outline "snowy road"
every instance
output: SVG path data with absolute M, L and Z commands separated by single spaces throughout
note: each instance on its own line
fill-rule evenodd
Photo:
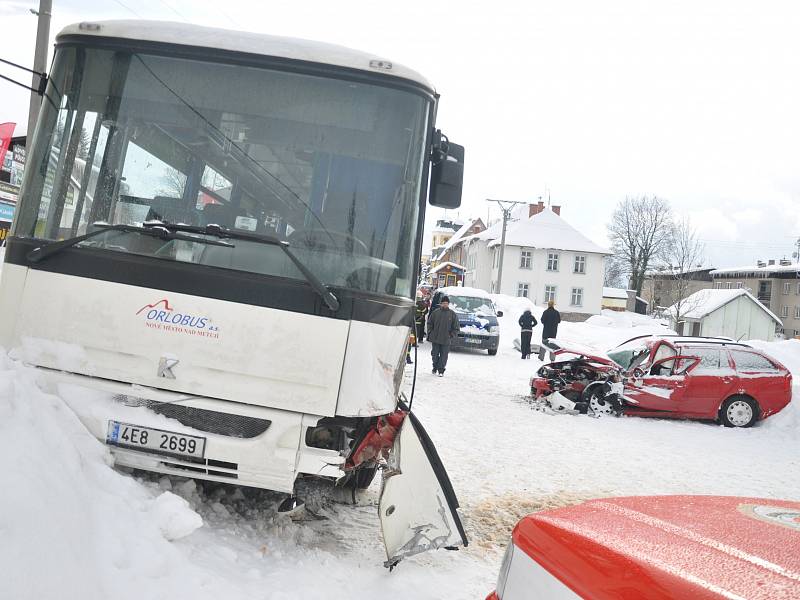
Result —
M 493 588 L 502 548 L 516 519 L 530 510 L 585 498 L 616 494 L 711 493 L 800 499 L 800 410 L 797 403 L 751 430 L 732 430 L 708 424 L 627 418 L 595 420 L 587 417 L 551 416 L 532 411 L 524 400 L 530 375 L 540 366 L 537 360 L 522 361 L 511 346 L 520 303 L 508 300 L 499 355 L 453 351 L 445 378 L 430 375 L 427 343 L 420 348 L 418 382 L 414 409 L 436 444 L 458 494 L 472 545 L 459 552 L 440 551 L 405 561 L 391 575 L 381 566 L 383 554 L 376 511 L 377 481 L 356 506 L 320 499 L 317 487 L 309 490 L 310 504 L 321 518 L 297 523 L 275 515 L 278 495 L 226 486 L 197 487 L 192 481 L 121 474 L 108 467 L 106 449 L 87 435 L 58 398 L 37 391 L 30 371 L 2 357 L 0 364 L 0 455 L 7 485 L 0 499 L 0 562 L 9 576 L 0 577 L 0 598 L 193 598 L 259 599 L 379 597 L 386 598 L 482 598 Z M 623 319 L 600 319 L 593 324 L 563 325 L 563 335 L 607 347 L 623 339 L 658 328 L 657 324 L 631 329 Z M 794 371 L 795 381 L 800 380 L 800 341 L 759 344 Z

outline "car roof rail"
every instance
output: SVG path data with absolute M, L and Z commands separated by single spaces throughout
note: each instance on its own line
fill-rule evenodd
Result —
M 620 346 L 639 339 L 651 338 L 668 339 L 680 342 L 690 342 L 713 344 L 744 346 L 742 347 L 753 348 L 749 345 L 726 337 L 718 336 L 691 336 L 672 334 L 654 334 L 656 333 L 633 337 L 617 345 Z

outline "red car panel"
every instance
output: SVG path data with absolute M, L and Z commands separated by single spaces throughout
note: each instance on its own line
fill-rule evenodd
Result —
M 513 530 L 513 543 L 558 580 L 581 597 L 591 600 L 614 600 L 640 598 L 663 600 L 678 598 L 707 599 L 789 600 L 800 597 L 800 503 L 767 499 L 711 496 L 647 496 L 595 500 L 576 505 L 532 514 L 522 519 Z M 503 600 L 522 600 L 512 596 Z

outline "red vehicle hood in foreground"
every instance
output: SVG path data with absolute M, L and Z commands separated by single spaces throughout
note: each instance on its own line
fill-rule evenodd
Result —
M 612 366 L 619 367 L 605 352 L 593 347 L 573 342 L 556 339 L 548 339 L 547 347 L 552 349 L 554 354 L 558 356 L 562 354 L 572 354 L 585 357 L 598 363 Z
M 514 544 L 582 598 L 597 600 L 618 600 L 632 598 L 656 600 L 677 598 L 771 600 L 800 598 L 800 503 L 756 498 L 705 496 L 653 496 L 594 500 L 578 505 L 532 514 L 522 519 L 514 529 Z

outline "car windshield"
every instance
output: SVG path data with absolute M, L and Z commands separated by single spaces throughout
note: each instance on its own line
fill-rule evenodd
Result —
M 490 300 L 485 298 L 469 296 L 449 295 L 450 305 L 456 312 L 467 313 L 471 313 L 485 315 L 495 315 L 494 309 Z
M 640 340 L 637 340 L 613 349 L 607 352 L 608 357 L 625 370 L 631 369 L 641 364 L 649 355 L 649 347 Z
M 202 226 L 213 224 L 232 229 L 272 235 L 288 242 L 299 259 L 325 284 L 401 296 L 411 297 L 429 102 L 422 94 L 366 83 L 300 73 L 123 50 L 64 45 L 57 50 L 48 91 L 24 182 L 16 235 L 52 240 L 71 238 L 91 231 L 95 223 L 133 225 L 156 221 Z M 303 278 L 280 248 L 240 240 L 230 248 L 174 239 L 167 244 L 133 233 L 116 231 L 84 242 L 110 250 L 291 278 Z

